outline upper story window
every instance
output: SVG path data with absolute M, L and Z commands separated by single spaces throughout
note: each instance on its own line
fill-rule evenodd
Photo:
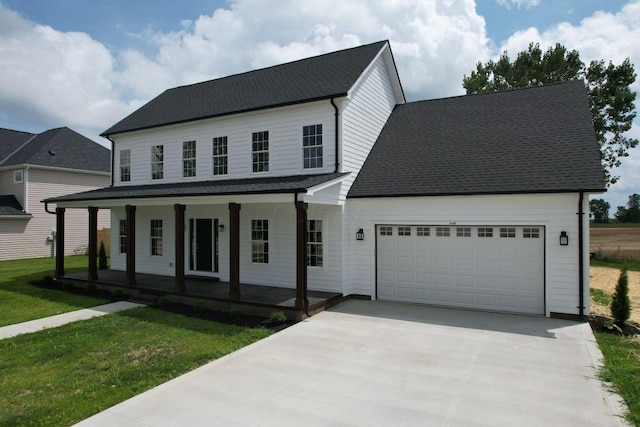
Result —
M 322 124 L 316 124 L 318 125 L 303 126 L 303 166 L 305 169 L 310 168 L 319 168 L 323 167 L 322 129 Z
M 16 184 L 23 183 L 24 176 L 23 171 L 24 170 L 18 170 L 14 171 L 14 183 Z
M 196 177 L 196 141 L 184 141 L 183 144 L 183 177 Z
M 213 137 L 213 175 L 226 175 L 228 172 L 227 142 L 227 141 L 227 136 L 221 137 Z
M 252 167 L 253 172 L 265 172 L 269 170 L 269 131 L 262 131 L 252 133 Z
M 323 247 L 322 224 L 322 220 L 308 220 L 307 225 L 307 265 L 319 267 L 323 266 Z
M 119 222 L 119 248 L 120 254 L 126 254 L 127 243 L 126 238 L 127 234 L 126 225 L 126 219 L 120 219 Z
M 120 151 L 120 182 L 127 182 L 131 180 L 131 151 L 128 149 Z
M 151 154 L 151 171 L 153 180 L 163 179 L 163 161 L 164 155 L 163 145 L 157 145 L 152 147 Z

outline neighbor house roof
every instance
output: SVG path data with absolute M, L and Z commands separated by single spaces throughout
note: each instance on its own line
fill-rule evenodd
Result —
M 76 132 L 66 127 L 55 128 L 36 135 L 26 133 L 21 144 L 15 142 L 21 138 L 13 135 L 13 139 L 4 139 L 5 134 L 12 137 L 11 133 L 0 132 L 0 146 L 4 146 L 6 141 L 14 141 L 7 144 L 16 147 L 12 151 L 7 153 L 8 157 L 4 158 L 0 157 L 0 167 L 28 165 L 71 169 L 110 173 L 111 158 L 110 151 L 106 148 Z
M 381 41 L 375 43 L 304 59 L 271 67 L 186 86 L 177 87 L 166 91 L 104 132 L 103 137 L 124 132 L 243 112 L 345 96 L 364 71 L 388 42 Z
M 25 213 L 23 208 L 19 202 L 14 195 L 0 195 L 0 216 L 18 216 L 31 217 L 31 214 Z
M 397 106 L 383 129 L 348 194 L 349 198 L 435 195 L 494 194 L 541 192 L 603 191 L 606 187 L 584 83 L 579 80 L 530 88 L 409 103 Z
M 62 202 L 131 199 L 140 198 L 175 197 L 212 196 L 248 194 L 285 194 L 302 193 L 311 188 L 346 176 L 349 173 L 327 173 L 329 174 L 303 175 L 279 177 L 252 178 L 182 183 L 167 183 L 147 185 L 133 185 L 108 187 L 90 191 L 57 197 L 45 200 L 45 202 Z
M 35 136 L 35 134 L 8 129 L 0 128 L 0 165 L 12 154 L 28 141 Z

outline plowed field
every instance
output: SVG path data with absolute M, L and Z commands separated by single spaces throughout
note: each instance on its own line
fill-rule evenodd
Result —
M 640 228 L 590 228 L 590 252 L 596 252 L 600 250 L 606 253 L 615 255 L 619 258 L 631 258 L 640 259 Z

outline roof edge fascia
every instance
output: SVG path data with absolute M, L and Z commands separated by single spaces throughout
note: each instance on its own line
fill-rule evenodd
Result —
M 96 171 L 82 169 L 68 168 L 48 166 L 33 164 L 26 163 L 17 165 L 0 167 L 0 170 L 8 170 L 25 168 L 34 169 L 38 169 L 56 171 L 77 173 L 81 173 L 94 175 L 109 176 L 111 175 L 111 172 Z
M 347 195 L 347 199 L 375 199 L 388 198 L 392 199 L 401 198 L 430 197 L 442 197 L 465 196 L 478 196 L 501 195 L 513 195 L 546 194 L 569 194 L 578 193 L 601 194 L 606 192 L 606 189 L 560 189 L 558 190 L 523 191 L 487 192 L 470 192 L 466 193 L 462 192 L 458 193 L 437 193 L 405 194 L 383 195 L 351 196 Z

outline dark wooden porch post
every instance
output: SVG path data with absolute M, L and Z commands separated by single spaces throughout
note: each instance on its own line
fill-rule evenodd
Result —
M 135 218 L 136 206 L 128 205 L 125 206 L 126 214 L 126 258 L 126 286 L 136 286 L 136 264 L 135 249 L 136 227 L 136 220 Z
M 56 265 L 55 276 L 60 277 L 64 276 L 65 272 L 64 263 L 64 253 L 65 251 L 64 246 L 65 224 L 65 208 L 56 208 Z
M 184 262 L 185 254 L 184 247 L 185 225 L 185 213 L 186 205 L 176 204 L 174 205 L 175 217 L 175 283 L 174 290 L 181 293 L 185 293 L 185 267 Z
M 97 253 L 97 223 L 98 207 L 88 207 L 89 219 L 88 224 L 89 228 L 88 245 L 89 266 L 88 264 L 88 279 L 95 282 L 98 278 Z
M 229 203 L 230 217 L 230 237 L 230 280 L 229 299 L 240 299 L 240 247 L 239 243 L 240 237 L 240 214 L 241 204 L 233 203 Z
M 307 264 L 306 260 L 307 256 L 307 212 L 308 204 L 298 201 L 296 205 L 296 290 L 295 309 L 302 311 L 305 306 L 305 300 L 307 289 Z

